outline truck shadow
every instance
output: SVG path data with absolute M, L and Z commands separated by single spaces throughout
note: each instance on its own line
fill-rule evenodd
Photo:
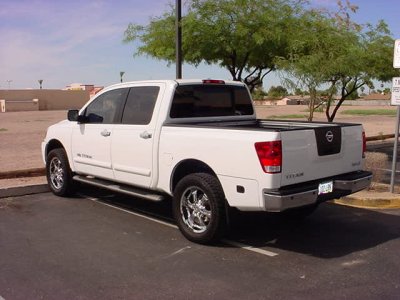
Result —
M 267 247 L 305 254 L 322 258 L 334 258 L 369 249 L 400 237 L 400 216 L 389 214 L 382 212 L 333 204 L 328 202 L 323 204 L 310 216 L 300 221 L 296 221 L 281 217 L 277 214 L 264 214 L 256 213 L 240 214 L 235 221 L 229 238 L 233 240 L 260 248 Z
M 389 214 L 375 210 L 370 210 L 339 205 L 328 202 L 321 205 L 311 216 L 300 221 L 296 221 L 284 218 L 280 214 L 262 213 L 237 213 L 231 224 L 231 229 L 227 239 L 255 247 L 272 251 L 273 249 L 299 253 L 322 258 L 333 258 L 345 256 L 352 253 L 370 249 L 400 237 L 400 215 Z M 145 201 L 128 196 L 88 188 L 84 190 L 85 195 L 96 197 L 101 201 L 132 211 L 137 212 L 174 224 L 171 209 L 171 201 L 167 200 L 159 203 Z M 231 246 L 222 243 L 215 246 L 223 248 Z

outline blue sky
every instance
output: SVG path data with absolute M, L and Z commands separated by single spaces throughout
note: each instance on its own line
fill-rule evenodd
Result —
M 151 16 L 160 16 L 174 0 L 153 0 L 149 1 L 137 0 L 124 1 L 118 0 L 109 1 L 75 0 L 68 1 L 32 0 L 0 0 L 0 89 L 8 88 L 8 83 L 12 89 L 39 88 L 38 80 L 43 78 L 43 88 L 63 88 L 67 85 L 75 82 L 107 86 L 119 81 L 119 71 L 125 71 L 124 80 L 169 79 L 175 78 L 175 65 L 167 66 L 166 62 L 144 57 L 133 57 L 134 45 L 122 43 L 123 33 L 130 22 L 146 24 Z M 398 20 L 398 0 L 354 0 L 350 2 L 359 5 L 359 10 L 355 16 L 355 20 L 362 23 L 368 22 L 374 24 L 380 19 L 385 20 L 393 34 L 393 38 L 400 38 L 400 24 Z M 183 78 L 215 78 L 230 79 L 229 72 L 216 66 L 202 65 L 198 67 L 183 65 Z M 312 4 L 334 9 L 336 6 L 336 0 L 312 0 Z M 264 84 L 265 88 L 280 84 L 276 75 L 267 75 Z

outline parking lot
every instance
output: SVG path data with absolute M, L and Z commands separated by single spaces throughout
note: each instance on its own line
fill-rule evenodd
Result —
M 286 299 L 290 298 L 313 299 L 397 299 L 400 292 L 400 262 L 399 258 L 400 240 L 400 210 L 368 210 L 325 203 L 309 218 L 301 222 L 290 222 L 275 215 L 257 214 L 238 215 L 233 225 L 233 232 L 220 244 L 213 246 L 204 246 L 191 243 L 182 236 L 172 221 L 168 202 L 161 204 L 144 202 L 133 198 L 94 189 L 83 189 L 78 196 L 66 199 L 47 193 L 20 197 L 0 199 L 0 299 L 158 299 Z

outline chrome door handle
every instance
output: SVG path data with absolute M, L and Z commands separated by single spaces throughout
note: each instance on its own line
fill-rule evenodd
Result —
M 105 128 L 101 133 L 102 136 L 107 137 L 111 135 L 111 132 L 106 130 Z
M 140 137 L 144 139 L 148 139 L 152 137 L 152 134 L 147 132 L 148 131 L 145 131 L 141 133 L 140 136 Z

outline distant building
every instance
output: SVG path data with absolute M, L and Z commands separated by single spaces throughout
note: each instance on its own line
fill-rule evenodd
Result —
M 310 97 L 308 96 L 294 95 L 296 96 L 287 96 L 281 99 L 272 98 L 264 97 L 264 99 L 260 100 L 254 100 L 255 105 L 275 105 L 279 106 L 286 105 L 305 105 L 309 103 L 309 101 Z
M 308 95 L 289 95 L 291 96 L 286 96 L 286 97 L 282 99 L 282 101 L 286 101 L 286 105 L 307 105 L 310 101 L 310 96 Z
M 0 112 L 26 111 L 49 110 L 59 110 L 78 109 L 82 107 L 90 98 L 89 92 L 86 90 L 67 90 L 45 89 L 26 89 L 24 90 L 0 90 Z
M 91 84 L 72 83 L 72 84 L 65 86 L 67 87 L 63 90 L 74 90 L 78 91 L 83 90 L 88 91 L 90 96 L 91 97 L 95 95 L 105 87 L 101 86 L 95 86 Z

